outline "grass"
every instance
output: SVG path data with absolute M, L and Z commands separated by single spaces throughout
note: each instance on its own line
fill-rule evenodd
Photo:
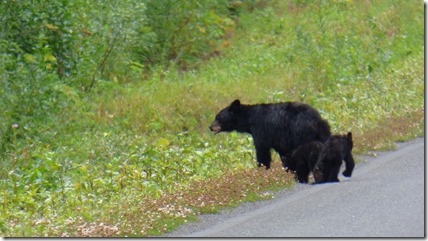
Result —
M 245 201 L 253 201 L 271 197 L 263 192 L 267 189 L 282 189 L 291 187 L 294 179 L 289 175 L 284 175 L 284 172 L 278 160 L 270 172 L 263 169 L 256 169 L 234 170 L 226 171 L 223 176 L 206 180 L 195 181 L 183 189 L 162 195 L 158 198 L 144 197 L 138 200 L 132 200 L 122 203 L 123 208 L 114 210 L 109 214 L 113 216 L 110 221 L 119 220 L 123 220 L 118 226 L 110 225 L 110 227 L 117 227 L 115 235 L 120 236 L 126 235 L 135 236 L 156 236 L 172 230 L 180 224 L 196 220 L 195 215 L 202 213 L 216 213 L 222 208 L 234 206 Z M 100 225 L 93 223 L 81 224 L 88 233 L 79 233 L 78 236 L 105 236 L 105 232 L 96 227 Z M 144 216 L 140 215 L 144 212 Z
M 419 137 L 424 136 L 424 108 L 420 108 L 422 109 L 409 111 L 405 116 L 388 118 L 382 122 L 376 127 L 371 130 L 367 131 L 363 136 L 355 137 L 359 139 L 356 149 L 356 153 L 366 153 L 369 151 L 375 150 L 379 151 L 395 149 L 395 142 L 402 142 L 413 139 Z
M 8 128 L 8 142 L 2 144 L 3 167 L 0 171 L 0 235 L 12 237 L 33 236 L 75 236 L 79 237 L 110 236 L 147 236 L 160 235 L 204 212 L 215 212 L 225 207 L 263 198 L 265 191 L 291 187 L 294 182 L 291 175 L 285 174 L 276 158 L 272 170 L 267 171 L 255 168 L 255 156 L 251 136 L 234 133 L 213 136 L 207 128 L 217 112 L 237 98 L 246 103 L 289 101 L 301 101 L 316 107 L 332 127 L 333 132 L 354 132 L 356 154 L 393 148 L 395 140 L 401 141 L 424 135 L 424 62 L 423 5 L 409 1 L 321 1 L 314 5 L 299 1 L 274 1 L 264 8 L 241 14 L 238 29 L 219 56 L 211 58 L 197 68 L 184 71 L 173 64 L 166 68 L 154 68 L 151 77 L 126 82 L 101 80 L 88 92 L 82 92 L 65 85 L 56 87 L 65 95 L 66 103 L 59 114 L 43 113 L 47 116 L 44 123 L 33 122 L 31 118 L 19 118 L 19 128 Z

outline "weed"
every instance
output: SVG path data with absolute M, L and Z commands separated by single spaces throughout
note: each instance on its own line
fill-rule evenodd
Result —
M 333 132 L 353 131 L 355 137 L 355 149 L 357 153 L 393 147 L 393 141 L 423 136 L 424 88 L 424 61 L 423 6 L 411 1 L 319 1 L 313 5 L 303 1 L 255 1 L 236 10 L 240 20 L 232 23 L 222 13 L 209 8 L 199 13 L 192 10 L 186 25 L 186 10 L 191 11 L 191 5 L 186 5 L 176 17 L 188 35 L 154 32 L 147 28 L 146 4 L 127 1 L 117 5 L 119 11 L 111 11 L 109 1 L 85 14 L 85 2 L 60 1 L 46 14 L 37 10 L 47 7 L 40 2 L 26 12 L 28 2 L 7 2 L 16 5 L 11 12 L 0 11 L 4 24 L 19 16 L 18 29 L 5 26 L 0 44 L 0 61 L 4 67 L 0 74 L 0 107 L 3 111 L 0 117 L 0 153 L 2 160 L 0 175 L 0 236 L 148 236 L 161 234 L 202 212 L 215 212 L 223 207 L 270 196 L 265 190 L 288 187 L 294 183 L 290 175 L 285 175 L 277 159 L 269 172 L 255 168 L 255 155 L 251 137 L 235 133 L 212 136 L 207 127 L 219 110 L 238 97 L 245 103 L 301 101 L 314 106 L 331 125 Z M 170 46 L 151 48 L 161 36 L 166 39 L 174 38 Z M 150 60 L 157 62 L 145 71 Z M 233 30 L 233 36 L 222 35 Z M 176 58 L 168 63 L 168 56 Z M 84 25 L 76 25 L 75 19 Z

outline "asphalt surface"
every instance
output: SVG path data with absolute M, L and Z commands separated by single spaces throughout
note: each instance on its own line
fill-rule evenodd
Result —
M 184 225 L 177 230 L 165 236 L 170 237 L 425 237 L 425 176 L 424 139 L 420 138 L 410 142 L 398 144 L 397 150 L 377 154 L 376 158 L 360 157 L 366 161 L 357 163 L 352 178 L 340 177 L 341 182 L 317 185 L 297 184 L 292 190 L 282 191 L 274 194 L 274 199 L 243 204 L 236 208 L 223 211 L 219 214 L 202 215 L 198 217 L 201 221 Z

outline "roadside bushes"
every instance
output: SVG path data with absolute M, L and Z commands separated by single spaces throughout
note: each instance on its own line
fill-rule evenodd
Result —
M 15 123 L 26 123 L 26 128 L 34 131 L 33 135 L 37 135 L 39 125 L 45 126 L 56 125 L 58 110 L 63 110 L 68 105 L 74 105 L 81 100 L 82 96 L 101 81 L 112 81 L 122 83 L 139 81 L 148 77 L 150 72 L 165 69 L 172 63 L 182 70 L 196 67 L 199 61 L 215 56 L 227 33 L 233 31 L 234 23 L 229 16 L 228 1 L 198 1 L 174 0 L 157 1 L 153 0 L 137 1 L 126 0 L 122 1 L 59 0 L 53 2 L 24 0 L 26 1 L 0 1 L 0 65 L 4 67 L 0 72 L 0 106 L 3 112 L 0 118 L 0 150 L 4 153 L 10 144 L 10 126 Z
M 382 148 L 384 144 L 378 139 L 393 139 L 407 128 L 423 126 L 415 116 L 423 106 L 423 9 L 415 2 L 361 1 L 323 1 L 322 5 L 301 1 L 277 1 L 257 0 L 235 1 L 162 1 L 165 6 L 154 0 L 135 1 L 61 0 L 51 3 L 44 1 L 0 1 L 0 81 L 0 158 L 2 162 L 0 173 L 0 233 L 4 236 L 63 236 L 79 234 L 84 224 L 103 224 L 119 228 L 121 235 L 141 235 L 147 224 L 160 231 L 160 225 L 149 221 L 139 214 L 155 202 L 142 202 L 144 196 L 152 200 L 171 191 L 175 192 L 195 181 L 218 177 L 228 170 L 253 169 L 255 155 L 251 138 L 235 134 L 212 137 L 207 126 L 217 109 L 237 97 L 250 103 L 258 102 L 301 101 L 316 107 L 329 122 L 334 130 L 352 130 L 358 138 L 357 149 Z M 384 128 L 381 123 L 398 118 L 402 123 L 398 132 L 395 124 Z M 129 203 L 127 213 L 122 213 L 124 200 Z M 378 130 L 389 135 L 378 135 Z M 221 58 L 212 58 L 221 53 Z
M 186 1 L 164 0 L 166 1 L 148 0 L 146 13 L 148 21 L 146 29 L 150 34 L 151 38 L 148 45 L 141 45 L 137 51 L 140 58 L 144 64 L 148 65 L 157 64 L 168 65 L 169 60 L 174 62 L 182 69 L 186 69 L 190 67 L 194 67 L 201 58 L 208 58 L 217 54 L 217 48 L 224 38 L 226 33 L 231 33 L 234 27 L 234 23 L 228 16 L 227 1 L 200 1 L 194 0 Z

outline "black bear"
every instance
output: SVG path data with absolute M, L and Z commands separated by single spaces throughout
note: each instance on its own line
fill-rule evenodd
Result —
M 286 165 L 289 170 L 295 173 L 295 178 L 301 183 L 308 183 L 308 176 L 310 172 L 312 172 L 316 183 L 333 182 L 339 182 L 338 175 L 343 160 L 345 163 L 346 168 L 343 174 L 346 177 L 351 177 L 355 165 L 352 153 L 353 144 L 351 131 L 346 135 L 333 135 L 324 143 L 317 141 L 308 142 L 296 148 L 290 155 L 286 155 L 285 158 L 281 158 L 284 167 Z
M 318 160 L 320 154 L 324 146 L 324 144 L 319 141 L 312 141 L 299 146 L 290 154 L 281 157 L 281 160 L 286 171 L 288 172 L 290 171 L 295 174 L 295 179 L 301 183 L 308 183 L 308 177 L 309 173 L 313 171 Z
M 272 161 L 270 150 L 274 149 L 280 156 L 284 156 L 297 147 L 305 143 L 313 141 L 318 141 L 325 142 L 331 135 L 329 123 L 322 119 L 318 111 L 309 105 L 297 102 L 285 102 L 269 104 L 263 104 L 247 105 L 241 104 L 239 100 L 235 100 L 230 105 L 219 112 L 216 116 L 214 122 L 210 125 L 210 130 L 216 134 L 220 132 L 228 132 L 235 131 L 248 133 L 252 135 L 256 151 L 256 156 L 259 168 L 263 164 L 268 170 Z
M 352 154 L 353 145 L 352 134 L 353 133 L 349 132 L 345 135 L 334 135 L 329 138 L 324 144 L 324 146 L 319 156 L 316 164 L 313 171 L 316 183 L 331 182 L 339 182 L 338 176 L 343 160 L 345 163 L 345 170 L 342 174 L 346 177 L 351 177 L 355 164 Z

